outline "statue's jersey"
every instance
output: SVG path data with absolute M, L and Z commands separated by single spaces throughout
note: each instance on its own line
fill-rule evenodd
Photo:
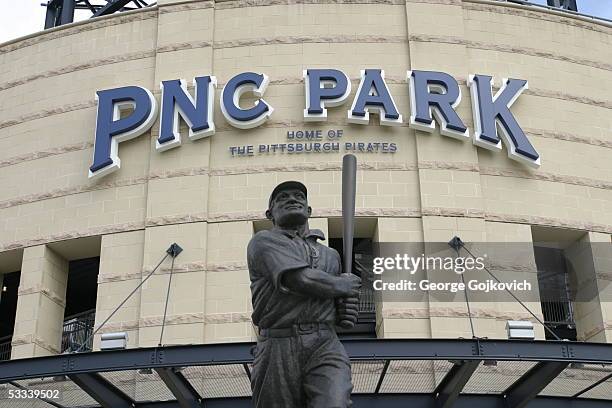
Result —
M 303 237 L 292 231 L 276 229 L 258 232 L 250 241 L 247 251 L 248 266 L 250 275 L 253 310 L 252 320 L 260 329 L 292 327 L 296 323 L 330 322 L 333 326 L 335 319 L 335 303 L 333 299 L 314 298 L 301 295 L 291 291 L 282 285 L 282 277 L 285 272 L 308 267 L 315 268 L 336 276 L 341 273 L 340 257 L 337 251 L 317 242 L 317 239 L 326 239 L 320 230 L 309 230 Z

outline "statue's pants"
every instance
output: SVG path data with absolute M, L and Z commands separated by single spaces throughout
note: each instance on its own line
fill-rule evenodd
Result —
M 333 329 L 314 331 L 310 333 L 299 333 L 286 337 L 260 337 L 256 348 L 251 383 L 253 394 L 253 404 L 255 408 L 347 408 L 351 406 L 350 394 L 352 390 L 350 362 L 345 350 Z

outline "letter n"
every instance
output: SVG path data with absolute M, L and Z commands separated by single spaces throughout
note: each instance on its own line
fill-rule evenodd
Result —
M 179 130 L 180 121 L 179 116 L 186 122 L 189 128 L 189 139 L 195 140 L 213 135 L 216 131 L 213 119 L 214 91 L 217 82 L 215 76 L 204 76 L 196 77 L 193 81 L 195 92 L 195 100 L 191 95 L 184 80 L 175 80 L 163 81 L 160 85 L 162 94 L 161 99 L 160 132 L 156 144 L 156 150 L 163 151 L 181 145 L 181 138 Z

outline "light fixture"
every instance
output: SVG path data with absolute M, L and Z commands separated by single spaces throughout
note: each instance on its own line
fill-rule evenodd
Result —
M 3 286 L 2 288 L 2 292 L 7 292 L 7 286 Z
M 508 321 L 506 326 L 508 335 L 508 339 L 531 340 L 535 340 L 535 335 L 534 326 L 532 322 L 528 321 Z
M 126 349 L 127 347 L 128 336 L 127 332 L 119 332 L 115 333 L 108 333 L 102 334 L 101 338 L 101 342 L 100 349 L 103 350 L 113 350 Z

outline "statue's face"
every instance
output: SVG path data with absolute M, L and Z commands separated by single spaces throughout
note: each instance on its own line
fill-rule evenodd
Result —
M 311 209 L 308 205 L 307 199 L 304 193 L 298 189 L 288 189 L 280 192 L 276 195 L 271 207 L 267 212 L 268 218 L 272 219 L 275 225 L 283 227 L 294 227 L 302 225 L 306 223 L 311 213 Z

